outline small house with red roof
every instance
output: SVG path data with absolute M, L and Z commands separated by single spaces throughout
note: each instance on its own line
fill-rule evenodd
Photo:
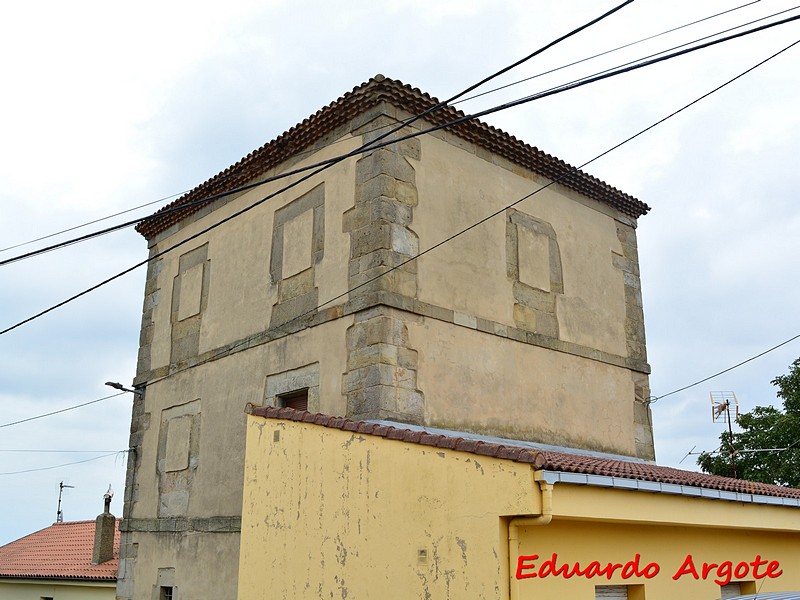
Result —
M 114 600 L 119 559 L 119 535 L 118 520 L 105 512 L 94 521 L 57 522 L 48 527 L 0 547 L 0 597 L 4 600 Z

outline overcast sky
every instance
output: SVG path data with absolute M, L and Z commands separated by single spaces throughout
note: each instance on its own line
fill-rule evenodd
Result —
M 5 5 L 0 16 L 0 51 L 4 91 L 0 99 L 0 241 L 2 249 L 189 190 L 379 72 L 444 99 L 613 7 L 612 2 L 506 0 L 309 1 L 139 2 L 132 6 L 101 1 L 45 1 Z M 800 44 L 584 170 L 648 203 L 653 211 L 639 220 L 639 243 L 652 392 L 658 397 L 732 366 L 800 333 L 798 274 L 800 250 L 800 110 Z M 145 272 L 141 269 L 0 338 L 0 545 L 48 526 L 56 519 L 59 481 L 71 485 L 63 499 L 64 520 L 93 519 L 102 509 L 102 497 L 110 482 L 116 493 L 111 511 L 121 516 L 131 397 L 127 393 L 79 409 L 17 425 L 2 425 L 112 395 L 108 380 L 130 384 L 134 376 Z M 800 21 L 497 114 L 486 121 L 574 165 L 581 164 L 799 39 Z M 0 268 L 0 330 L 14 324 L 146 258 L 145 240 L 130 229 Z M 690 450 L 715 450 L 722 425 L 710 422 L 710 391 L 735 391 L 742 411 L 777 402 L 771 380 L 800 355 L 800 339 L 713 380 L 652 404 L 658 463 L 696 469 Z M 497 80 L 507 84 L 746 3 L 638 0 L 613 16 Z M 762 0 L 724 16 L 458 105 L 473 112 L 791 8 L 790 1 Z M 0 252 L 0 260 L 157 209 L 163 202 L 54 238 Z

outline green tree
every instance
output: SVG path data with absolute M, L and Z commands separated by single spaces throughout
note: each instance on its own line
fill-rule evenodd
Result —
M 697 461 L 702 470 L 709 473 L 730 477 L 734 476 L 730 450 L 734 451 L 736 466 L 736 476 L 747 480 L 800 488 L 800 357 L 792 363 L 788 374 L 777 377 L 770 382 L 778 388 L 777 395 L 783 402 L 783 410 L 770 406 L 757 406 L 750 412 L 739 415 L 737 423 L 741 431 L 731 434 L 727 431 L 720 436 L 720 449 L 718 453 L 701 453 Z

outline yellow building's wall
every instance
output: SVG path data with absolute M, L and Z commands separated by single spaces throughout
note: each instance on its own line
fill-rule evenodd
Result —
M 623 565 L 639 556 L 639 573 L 624 579 L 622 569 L 615 569 L 610 578 L 602 574 L 592 577 L 576 575 L 568 578 L 545 573 L 545 577 L 528 577 L 517 580 L 520 599 L 567 597 L 571 599 L 594 600 L 595 585 L 641 585 L 646 600 L 704 599 L 712 600 L 720 597 L 720 584 L 739 581 L 750 582 L 759 592 L 800 590 L 800 550 L 798 533 L 673 525 L 654 525 L 557 520 L 546 526 L 522 530 L 520 538 L 520 555 L 525 557 L 522 576 L 536 574 L 546 561 L 557 555 L 556 568 L 568 563 L 570 571 L 578 561 L 580 570 L 586 570 L 593 561 L 600 562 L 599 569 L 605 569 L 609 563 Z M 778 562 L 772 574 L 782 573 L 777 577 L 754 578 L 752 565 L 741 567 L 741 577 L 725 574 L 742 562 L 748 563 L 762 560 L 757 573 L 764 576 L 773 560 Z M 683 574 L 674 579 L 681 571 L 689 555 L 700 579 L 695 579 L 686 566 Z M 721 570 L 715 567 L 703 579 L 703 562 L 723 565 Z M 727 502 L 716 502 L 717 507 L 724 514 Z M 760 512 L 761 507 L 752 507 L 754 512 Z
M 12 579 L 0 579 L 0 599 L 5 600 L 39 600 L 43 598 L 53 598 L 53 600 L 115 600 L 115 582 L 60 582 Z
M 500 598 L 508 562 L 504 529 L 499 515 L 540 512 L 539 498 L 531 494 L 532 472 L 526 464 L 389 440 L 306 424 L 249 417 L 248 422 L 246 466 L 238 597 L 244 600 L 294 598 L 356 598 L 360 600 L 396 598 Z
M 720 594 L 720 583 L 742 582 L 741 592 L 800 590 L 800 508 L 784 507 L 559 483 L 552 487 L 552 521 L 538 525 L 519 525 L 517 541 L 508 541 L 513 518 L 540 514 L 547 508 L 531 465 L 291 421 L 248 417 L 248 425 L 238 595 L 241 600 L 283 598 L 477 598 L 518 599 L 561 598 L 593 600 L 596 585 L 629 585 L 631 600 L 716 599 Z M 552 558 L 556 554 L 556 566 L 600 569 L 619 564 L 608 578 L 602 573 L 538 576 L 542 562 Z M 624 578 L 624 567 L 638 555 L 637 571 Z M 699 577 L 695 580 L 686 561 L 689 554 Z M 703 563 L 716 563 L 709 572 L 703 577 Z

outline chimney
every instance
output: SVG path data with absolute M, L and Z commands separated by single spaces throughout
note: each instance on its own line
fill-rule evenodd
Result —
M 114 558 L 114 542 L 116 527 L 116 518 L 110 512 L 110 505 L 113 492 L 110 485 L 108 490 L 104 496 L 104 512 L 96 518 L 96 524 L 92 564 L 102 564 Z

